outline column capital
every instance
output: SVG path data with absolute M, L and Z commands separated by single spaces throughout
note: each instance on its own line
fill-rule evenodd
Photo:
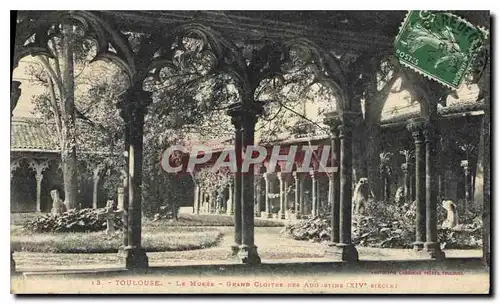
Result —
M 414 118 L 407 120 L 406 126 L 407 130 L 413 133 L 414 132 L 422 132 L 427 129 L 430 128 L 430 121 L 422 117 L 416 117 L 418 118 Z
M 94 168 L 93 172 L 93 176 L 94 180 L 98 179 L 100 176 L 100 175 L 105 168 L 105 164 L 101 164 L 103 163 L 99 164 L 96 168 Z
M 312 179 L 315 179 L 315 172 L 311 170 L 310 172 L 309 170 L 309 175 L 310 175 Z
M 13 174 L 20 166 L 20 159 L 11 159 L 10 168 L 11 176 L 11 178 Z
M 293 170 L 292 175 L 296 181 L 299 179 L 300 175 L 297 171 L 294 171 Z
M 120 116 L 125 120 L 129 120 L 140 115 L 145 115 L 147 111 L 148 106 L 152 103 L 152 92 L 145 91 L 141 88 L 133 87 L 128 89 L 125 93 L 121 95 L 119 100 L 116 106 L 120 111 Z
M 35 171 L 37 177 L 42 175 L 44 170 L 49 166 L 48 160 L 42 160 L 38 162 L 32 159 L 32 160 L 29 161 L 29 168 L 30 168 Z
M 465 174 L 469 174 L 470 172 L 469 161 L 467 160 L 461 160 L 460 165 L 464 170 Z
M 330 127 L 330 131 L 334 137 L 337 137 L 338 135 L 338 128 L 342 123 L 342 121 L 340 117 L 337 113 L 333 112 L 329 113 L 328 112 L 325 116 L 325 119 L 323 120 L 324 124 L 328 125 Z
M 232 122 L 238 129 L 237 125 L 241 126 L 242 125 L 251 122 L 256 123 L 258 115 L 262 114 L 263 110 L 263 106 L 257 103 L 248 104 L 244 104 L 239 102 L 233 104 L 229 106 L 229 108 L 226 113 L 232 117 Z

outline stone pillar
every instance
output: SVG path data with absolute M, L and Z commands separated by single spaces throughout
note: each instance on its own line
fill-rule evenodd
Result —
M 442 259 L 445 257 L 444 252 L 441 251 L 440 245 L 437 239 L 437 212 L 438 186 L 437 182 L 438 172 L 436 163 L 437 151 L 436 145 L 437 147 L 438 136 L 437 131 L 432 124 L 428 123 L 427 127 L 424 131 L 425 141 L 426 179 L 425 178 L 426 192 L 426 241 L 424 245 L 425 249 L 432 259 Z
M 104 168 L 104 166 L 103 164 L 99 164 L 93 171 L 93 198 L 92 205 L 93 209 L 97 209 L 98 207 L 98 200 L 99 188 L 99 184 L 101 176 L 101 174 Z
M 34 160 L 30 160 L 29 165 L 30 168 L 35 171 L 36 187 L 36 212 L 41 212 L 41 185 L 43 178 L 43 172 L 49 165 L 48 161 L 46 160 L 42 160 L 44 161 L 37 162 Z
M 233 208 L 234 204 L 233 191 L 233 181 L 230 177 L 228 184 L 228 197 L 226 214 L 228 215 L 232 215 L 234 214 L 234 210 Z
M 208 214 L 212 214 L 213 212 L 214 193 L 215 192 L 209 192 L 208 195 L 208 205 L 207 210 Z
M 340 249 L 342 261 L 358 261 L 358 253 L 352 241 L 352 233 L 351 229 L 352 223 L 352 167 L 352 130 L 359 118 L 359 113 L 342 113 L 342 124 L 338 127 L 340 142 L 340 221 L 339 242 L 336 246 Z
M 256 182 L 255 189 L 255 202 L 256 200 L 255 209 L 255 215 L 256 217 L 260 217 L 261 215 L 261 197 L 262 185 L 261 187 L 262 181 L 262 177 L 260 173 L 260 170 L 257 170 L 257 174 L 255 176 L 255 184 Z
M 280 197 L 279 195 L 280 203 L 280 209 L 278 213 L 278 218 L 281 219 L 285 219 L 285 203 L 284 184 L 284 177 L 282 173 L 283 172 L 277 172 L 277 176 L 279 183 L 279 191 Z
M 338 127 L 340 143 L 340 153 L 338 154 L 340 159 L 340 172 L 339 219 L 338 223 L 339 229 L 339 238 L 338 243 L 334 246 L 330 246 L 326 253 L 339 258 L 343 261 L 350 262 L 358 261 L 359 257 L 356 248 L 352 242 L 352 233 L 351 229 L 352 223 L 352 151 L 352 131 L 354 127 L 359 119 L 360 114 L 352 112 L 344 112 L 344 113 L 327 118 L 342 122 Z M 332 222 L 334 221 L 332 215 Z
M 305 212 L 304 205 L 305 201 L 304 203 L 305 180 L 305 176 L 304 174 L 300 174 L 299 177 L 299 200 L 300 208 L 299 206 L 300 211 L 300 215 L 302 216 L 306 215 Z
M 295 196 L 294 197 L 294 210 L 295 216 L 298 220 L 299 216 L 299 200 L 300 195 L 299 182 L 299 176 L 298 172 L 292 172 L 292 174 L 294 178 Z
M 471 177 L 470 172 L 469 161 L 467 160 L 462 160 L 460 164 L 464 171 L 464 176 L 465 196 L 463 210 L 464 218 L 465 223 L 469 220 L 468 217 L 468 212 L 471 201 Z
M 119 251 L 119 255 L 126 259 L 126 254 L 125 249 L 129 246 L 128 231 L 129 213 L 128 215 L 129 207 L 129 166 L 130 136 L 130 127 L 129 123 L 130 119 L 130 114 L 123 102 L 127 102 L 127 100 L 120 100 L 117 106 L 120 110 L 120 115 L 124 122 L 124 147 L 123 156 L 125 161 L 124 168 L 120 171 L 121 175 L 122 186 L 124 191 L 123 210 L 122 214 L 123 228 L 123 248 L 122 246 Z
M 123 211 L 124 209 L 124 187 L 118 187 L 117 190 L 117 210 Z
M 241 117 L 238 116 L 238 112 L 232 111 L 227 113 L 232 116 L 231 122 L 235 128 L 235 144 L 236 168 L 236 172 L 234 172 L 234 243 L 231 247 L 232 253 L 233 255 L 237 255 L 240 249 L 241 244 L 242 240 L 242 175 L 241 171 L 242 161 L 242 124 Z
M 415 241 L 413 244 L 414 250 L 422 250 L 424 245 L 424 240 L 426 232 L 425 230 L 426 214 L 426 201 L 425 195 L 426 191 L 425 186 L 425 152 L 423 148 L 424 141 L 423 140 L 423 131 L 426 127 L 426 121 L 422 118 L 415 118 L 417 119 L 412 119 L 407 122 L 407 128 L 412 134 L 415 145 L 415 190 L 416 212 L 416 232 Z
M 195 182 L 194 181 L 194 185 L 193 204 L 193 214 L 198 214 L 199 200 L 199 185 Z
M 125 116 L 126 122 L 129 126 L 128 132 L 129 144 L 129 149 L 128 154 L 129 158 L 128 177 L 128 199 L 129 203 L 128 210 L 128 245 L 124 249 L 126 269 L 144 269 L 148 268 L 148 258 L 144 249 L 141 245 L 142 231 L 142 173 L 143 151 L 144 118 L 146 114 L 148 105 L 152 102 L 151 93 L 143 91 L 141 87 L 133 87 L 128 91 L 127 98 L 121 105 L 127 113 Z
M 309 173 L 311 177 L 311 215 L 313 216 L 317 216 L 317 182 L 315 172 L 311 170 Z
M 265 211 L 262 215 L 263 218 L 272 218 L 271 208 L 270 203 L 269 192 L 270 194 L 270 186 L 269 173 L 264 173 L 263 176 L 265 183 Z
M 253 190 L 254 182 L 254 166 L 250 165 L 248 172 L 242 175 L 242 244 L 240 248 L 240 258 L 243 263 L 248 264 L 259 264 L 261 260 L 257 252 L 257 247 L 255 246 L 254 235 L 254 194 Z M 253 112 L 257 109 L 245 108 L 239 107 L 240 111 L 242 111 L 242 145 L 245 150 L 249 147 L 254 145 L 254 141 L 255 125 L 257 121 L 257 115 L 261 110 L 258 108 L 258 112 Z
M 337 124 L 333 124 L 335 125 L 331 125 L 332 139 L 332 165 L 338 168 L 337 172 L 331 173 L 330 176 L 332 185 L 331 202 L 332 200 L 331 211 L 332 212 L 331 219 L 332 233 L 331 238 L 332 244 L 336 244 L 340 242 L 340 225 L 339 227 L 340 219 L 340 168 L 339 164 L 340 150 L 340 145 L 338 135 L 338 128 Z
M 409 202 L 410 200 L 410 182 L 408 168 L 408 163 L 404 163 L 401 165 L 401 169 L 403 172 L 403 197 L 405 202 Z

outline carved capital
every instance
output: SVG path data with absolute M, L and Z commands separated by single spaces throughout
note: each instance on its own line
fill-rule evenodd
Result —
M 467 160 L 462 160 L 460 164 L 463 169 L 464 169 L 464 172 L 467 176 L 470 172 L 469 161 Z
M 312 177 L 310 178 L 314 180 L 316 175 L 315 176 L 315 172 L 311 170 L 309 173 L 309 175 Z
M 324 118 L 323 122 L 330 127 L 330 130 L 334 138 L 337 137 L 338 137 L 338 128 L 342 123 L 342 121 L 340 117 L 337 113 L 327 113 L 325 119 Z
M 30 168 L 35 171 L 36 175 L 36 178 L 39 179 L 43 178 L 43 172 L 49 165 L 48 160 L 43 160 L 39 162 L 38 162 L 34 160 L 30 160 L 29 163 L 29 168 Z
M 100 164 L 95 168 L 94 168 L 93 172 L 93 176 L 94 180 L 95 180 L 99 179 L 101 174 L 105 168 L 107 166 L 104 164 Z
M 277 172 L 276 175 L 279 181 L 282 182 L 283 178 L 283 173 L 281 172 Z
M 133 121 L 137 119 L 143 119 L 145 114 L 147 113 L 148 107 L 152 102 L 152 93 L 144 91 L 142 88 L 132 87 L 123 94 L 118 102 L 116 106 L 120 111 L 120 116 L 126 121 Z
M 241 128 L 253 127 L 257 121 L 257 117 L 262 113 L 263 109 L 261 105 L 256 103 L 248 104 L 236 103 L 231 105 L 227 111 L 227 114 L 232 117 L 231 121 L 237 130 Z
M 406 174 L 407 172 L 408 174 L 408 165 L 407 163 L 403 163 L 401 166 L 402 171 Z
M 266 182 L 270 181 L 269 180 L 269 173 L 263 173 L 263 177 Z
M 20 159 L 12 159 L 11 162 L 10 167 L 11 179 L 13 175 L 13 174 L 20 166 Z

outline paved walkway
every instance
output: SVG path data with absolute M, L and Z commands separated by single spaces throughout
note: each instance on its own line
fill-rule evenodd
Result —
M 291 262 L 316 262 L 331 261 L 323 256 L 327 245 L 319 243 L 293 240 L 281 233 L 284 227 L 256 227 L 255 232 L 255 238 L 259 254 L 264 263 Z M 14 256 L 19 271 L 67 269 L 114 268 L 123 266 L 122 261 L 114 254 L 63 254 L 16 252 Z M 218 264 L 229 264 L 239 262 L 230 256 L 230 247 L 233 242 L 233 227 L 219 227 L 225 235 L 217 246 L 205 249 L 179 252 L 162 252 L 148 253 L 149 260 L 151 266 Z M 359 255 L 361 260 L 409 260 L 422 259 L 415 255 L 412 250 L 402 249 L 389 249 L 358 247 Z M 446 250 L 447 257 L 481 257 L 481 250 Z

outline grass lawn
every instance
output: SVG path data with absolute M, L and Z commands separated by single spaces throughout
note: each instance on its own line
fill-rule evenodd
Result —
M 166 225 L 173 226 L 234 226 L 234 216 L 214 214 L 202 214 L 198 215 L 192 214 L 180 214 L 178 220 L 163 221 Z M 284 223 L 280 221 L 264 219 L 254 218 L 255 227 L 279 227 L 284 226 Z M 147 218 L 143 221 L 146 223 L 150 222 Z
M 181 214 L 178 220 L 160 220 L 154 222 L 147 218 L 143 218 L 142 231 L 142 245 L 148 252 L 184 251 L 208 248 L 217 245 L 223 236 L 222 227 L 234 226 L 233 216 L 221 215 L 205 215 Z M 41 215 L 41 213 L 19 213 L 11 215 L 11 246 L 15 251 L 57 253 L 116 253 L 123 242 L 123 233 L 117 232 L 113 235 L 107 235 L 103 232 L 77 233 L 31 233 L 23 230 L 24 223 Z M 269 220 L 255 219 L 255 227 L 276 227 L 283 226 L 282 222 Z
M 56 253 L 111 253 L 118 252 L 118 248 L 123 244 L 123 234 L 118 231 L 111 235 L 107 235 L 103 232 L 79 233 L 40 233 L 28 234 L 19 229 L 12 232 L 11 239 L 11 246 L 16 251 Z M 158 227 L 151 227 L 143 232 L 142 244 L 145 249 L 150 252 L 171 251 L 181 251 L 207 248 L 216 245 L 223 236 L 222 232 L 214 228 L 208 228 L 198 227 L 194 228 L 184 227 L 167 227 L 160 228 Z

